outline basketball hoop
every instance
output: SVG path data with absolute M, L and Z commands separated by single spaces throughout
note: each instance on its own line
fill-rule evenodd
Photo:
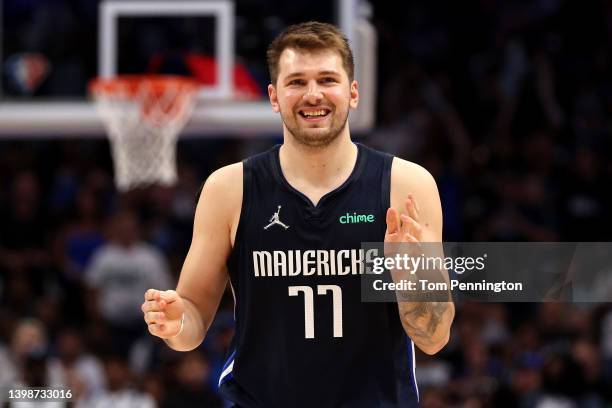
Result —
M 176 143 L 179 134 L 187 122 L 193 110 L 198 87 L 195 81 L 175 76 L 137 75 L 111 78 L 97 78 L 90 83 L 90 90 L 96 102 L 97 109 L 105 124 L 110 140 L 115 172 L 115 184 L 120 191 L 126 191 L 156 183 L 169 186 L 176 182 Z

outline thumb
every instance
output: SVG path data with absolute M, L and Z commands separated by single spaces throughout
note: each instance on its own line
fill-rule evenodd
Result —
M 393 234 L 399 231 L 399 214 L 398 212 L 395 208 L 389 207 L 386 214 L 387 234 Z

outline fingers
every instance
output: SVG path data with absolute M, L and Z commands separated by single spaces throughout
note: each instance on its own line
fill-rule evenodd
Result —
M 145 302 L 142 302 L 141 309 L 144 314 L 144 320 L 148 325 L 167 319 L 164 310 L 170 302 L 167 299 L 175 300 L 175 291 L 174 294 L 166 294 L 167 291 L 159 291 L 154 289 L 150 289 L 145 292 Z
M 405 201 L 405 205 L 407 214 L 401 214 L 394 208 L 390 208 L 387 210 L 386 219 L 387 228 L 385 241 L 391 241 L 414 242 L 420 242 L 422 231 L 422 227 L 419 221 L 419 208 L 417 203 L 412 194 L 409 194 Z
M 169 303 L 173 302 L 178 300 L 179 296 L 177 292 L 173 290 L 168 290 L 162 291 L 154 289 L 149 289 L 145 292 L 144 299 L 147 300 L 154 300 L 163 299 Z
M 165 312 L 157 311 L 149 311 L 144 313 L 144 319 L 151 334 L 161 338 L 167 338 L 175 336 L 180 329 L 181 325 L 181 319 L 170 319 Z
M 415 237 L 420 238 L 422 232 L 422 228 L 420 224 L 413 218 L 407 215 L 403 214 L 401 215 L 402 225 L 402 233 L 408 233 Z
M 418 205 L 412 194 L 409 194 L 407 199 L 406 200 L 405 205 L 408 215 L 416 221 L 420 220 L 419 219 L 419 210 Z
M 150 289 L 145 292 L 145 301 L 142 305 L 141 308 L 143 312 L 151 311 L 155 311 L 164 309 L 167 305 L 176 301 L 179 299 L 179 295 L 175 291 L 171 290 L 161 291 L 153 289 Z
M 166 312 L 166 307 L 180 299 L 180 297 L 176 291 L 172 290 L 161 291 L 154 289 L 150 289 L 145 292 L 144 299 L 146 300 L 141 304 L 141 309 L 144 315 L 144 319 L 147 324 L 149 331 L 152 335 L 163 338 L 168 338 L 173 336 L 178 331 L 174 329 L 174 333 L 170 333 L 169 327 L 180 326 L 180 319 L 177 321 L 173 316 L 177 310 L 168 309 L 169 316 Z M 181 304 L 177 303 L 180 309 Z M 177 309 L 175 306 L 173 309 Z M 183 312 L 179 310 L 179 313 Z
M 141 310 L 145 313 L 152 311 L 160 311 L 164 309 L 169 302 L 161 297 L 163 292 L 154 289 L 150 289 L 146 291 L 144 296 L 145 300 L 141 306 Z
M 174 337 L 180 333 L 182 326 L 181 320 L 175 321 L 163 320 L 166 318 L 147 322 L 147 327 L 150 333 L 155 336 L 162 338 L 169 338 Z
M 158 299 L 160 295 L 160 291 L 155 289 L 148 289 L 145 293 L 144 297 L 145 301 L 156 300 Z
M 153 323 L 148 325 L 148 329 L 151 334 L 158 337 L 162 338 L 166 338 L 171 337 L 171 336 L 168 329 L 168 325 L 163 323 Z
M 151 312 L 146 312 L 144 315 L 144 319 L 147 324 L 153 324 L 161 322 L 166 320 L 166 318 L 165 313 L 161 312 L 155 312 L 149 311 Z
M 420 242 L 417 238 L 409 233 L 405 233 L 403 236 L 403 242 L 407 242 L 418 243 Z
M 144 313 L 152 311 L 156 312 L 157 311 L 161 311 L 167 306 L 167 302 L 165 300 L 161 300 L 157 301 L 144 301 L 141 307 L 142 312 Z
M 387 234 L 394 234 L 398 232 L 400 227 L 400 223 L 399 212 L 394 208 L 390 207 L 387 211 L 386 218 L 387 230 Z
M 171 303 L 177 301 L 180 297 L 176 291 L 172 290 L 167 290 L 165 291 L 160 291 L 160 298 L 168 303 Z

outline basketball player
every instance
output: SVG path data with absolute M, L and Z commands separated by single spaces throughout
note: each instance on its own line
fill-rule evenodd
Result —
M 358 85 L 354 78 L 353 57 L 347 41 L 335 26 L 313 22 L 288 27 L 270 46 L 267 54 L 271 80 L 268 90 L 272 109 L 281 115 L 285 143 L 268 151 L 215 171 L 206 181 L 196 209 L 193 238 L 176 291 L 147 290 L 142 308 L 150 333 L 165 340 L 172 349 L 183 351 L 199 346 L 211 324 L 229 278 L 235 299 L 236 334 L 219 382 L 221 394 L 238 407 L 405 407 L 418 405 L 418 392 L 414 376 L 414 344 L 430 355 L 446 345 L 455 308 L 451 302 L 362 303 L 359 271 L 361 242 L 441 242 L 442 230 L 441 206 L 433 176 L 417 165 L 352 142 L 347 121 L 349 110 L 357 106 L 359 98 Z

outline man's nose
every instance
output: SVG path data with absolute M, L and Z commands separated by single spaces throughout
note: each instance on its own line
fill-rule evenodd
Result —
M 321 91 L 317 82 L 315 81 L 311 81 L 308 85 L 304 98 L 307 102 L 314 105 L 319 103 L 322 99 L 323 97 Z

